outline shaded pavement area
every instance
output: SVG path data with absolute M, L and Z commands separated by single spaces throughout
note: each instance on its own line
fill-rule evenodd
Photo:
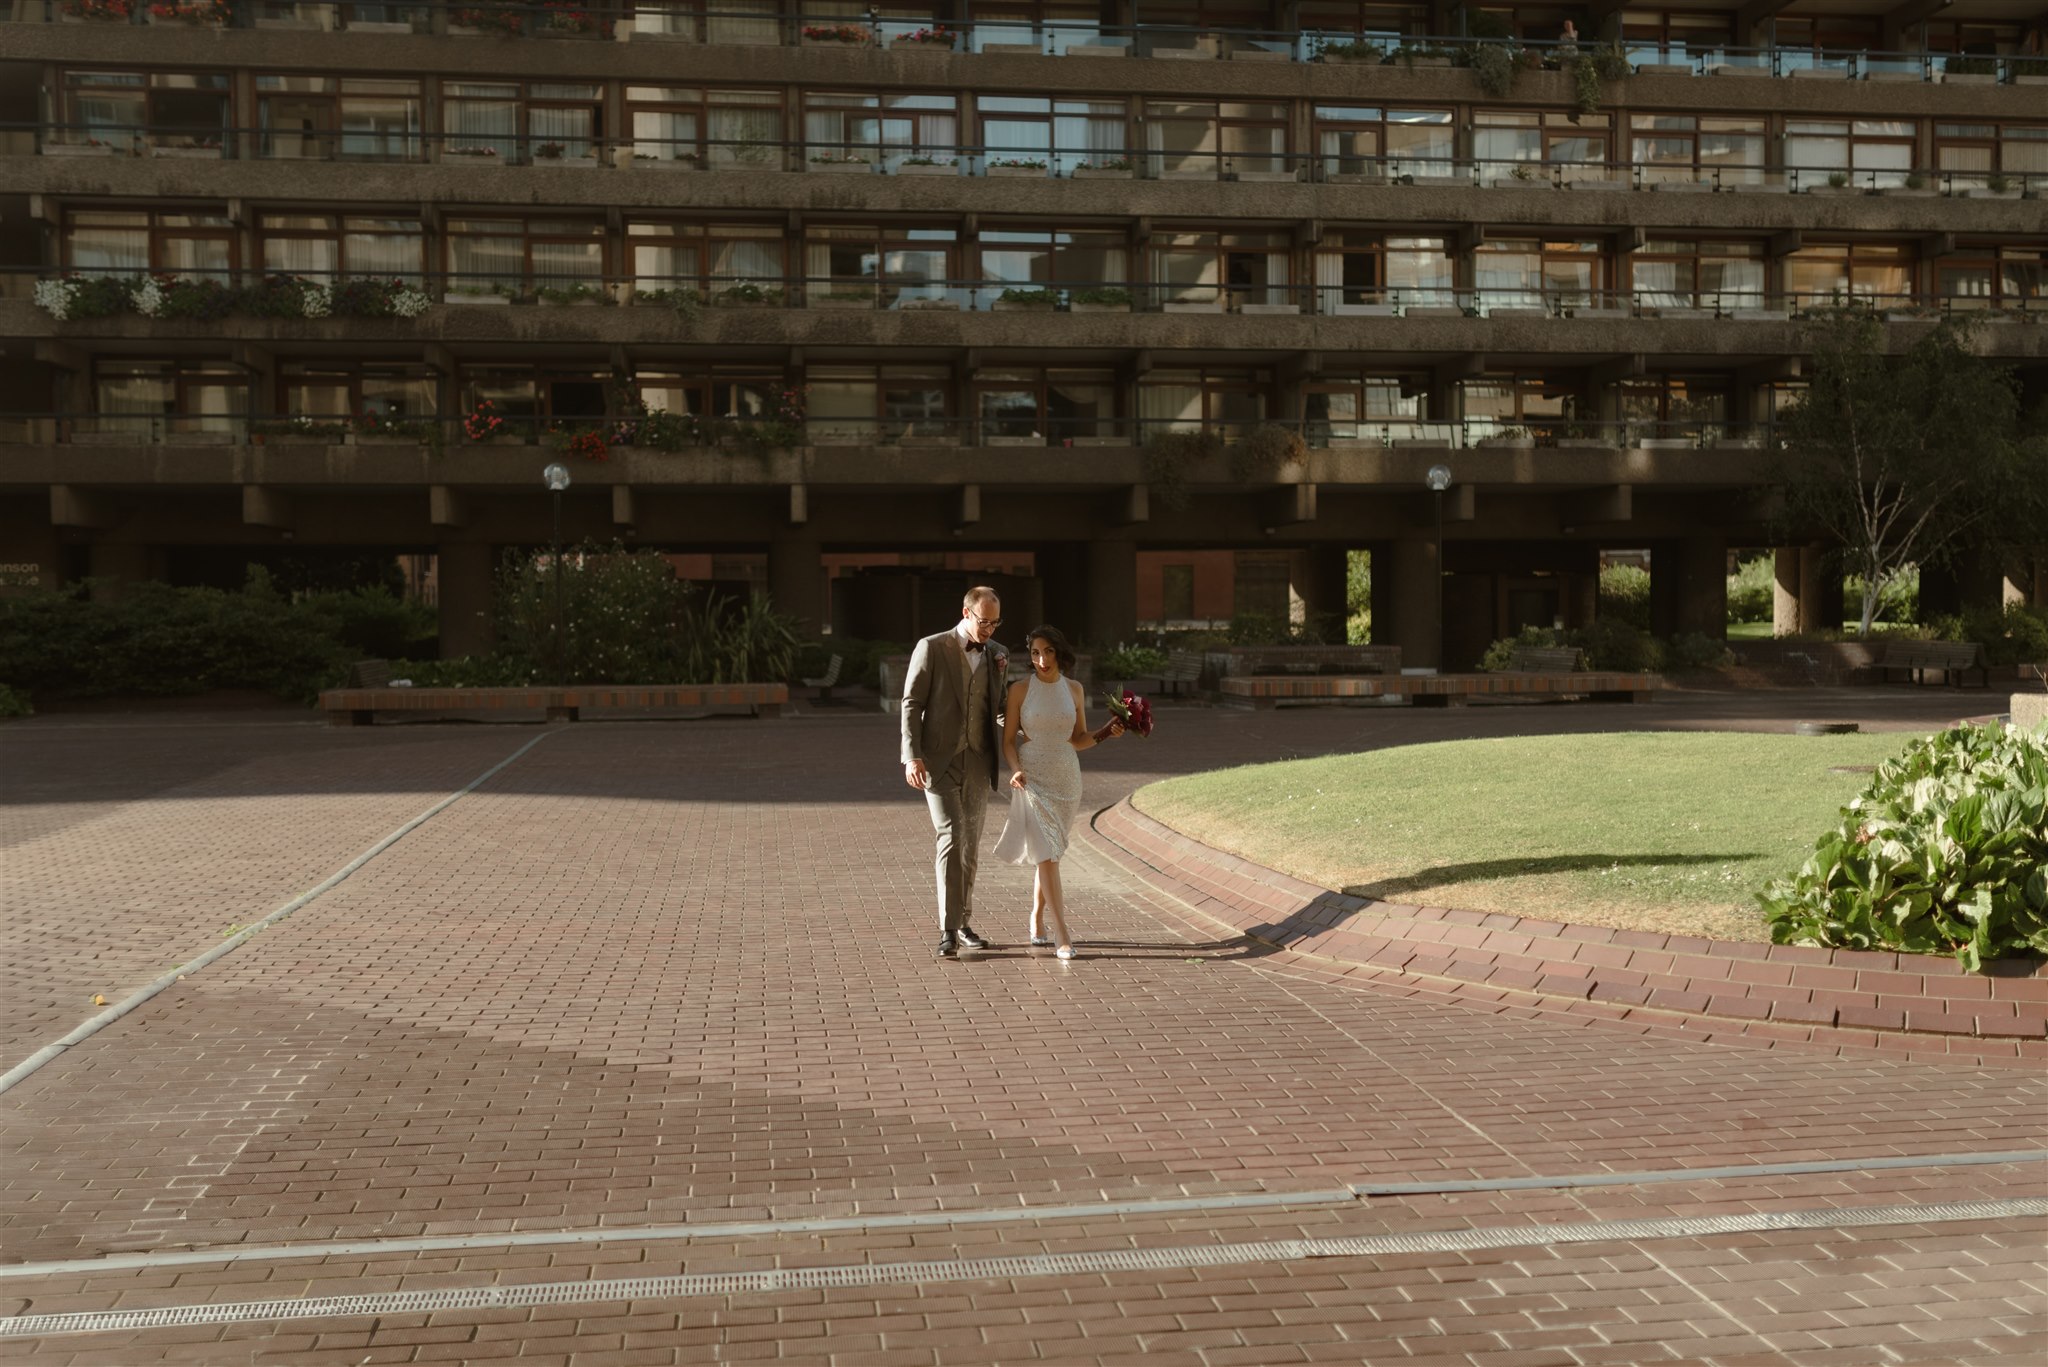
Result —
M 0 1313 L 18 1317 L 180 1308 L 188 1323 L 0 1338 L 6 1360 L 43 1363 L 786 1362 L 1959 1362 L 2034 1355 L 2044 1344 L 2043 1246 L 2042 1079 L 2022 1071 L 1643 1037 L 1589 1022 L 1505 1016 L 1329 976 L 1308 959 L 1209 931 L 1085 840 L 1065 866 L 1078 961 L 1022 948 L 1029 871 L 985 865 L 975 921 L 995 949 L 934 963 L 930 824 L 899 775 L 891 720 L 838 707 L 775 721 L 625 722 L 564 727 L 301 909 L 59 1056 L 0 1099 Z M 544 733 L 537 727 L 407 726 L 337 733 L 309 723 L 46 718 L 0 730 L 12 782 L 4 796 L 5 1066 L 268 912 Z M 1985 707 L 1977 694 L 1867 691 L 1672 695 L 1652 707 L 1555 706 L 1250 713 L 1162 706 L 1159 736 L 1087 755 L 1091 809 L 1165 773 L 1464 736 L 1657 727 L 1788 727 L 1807 716 L 1918 730 Z M 212 1323 L 197 1307 L 337 1295 L 370 1299 Z M 1596 1173 L 1664 1174 L 1593 1187 L 1536 1181 Z M 1446 1233 L 1509 1230 L 1467 1248 Z

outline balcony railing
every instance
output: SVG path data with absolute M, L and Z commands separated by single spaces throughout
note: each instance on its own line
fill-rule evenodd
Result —
M 833 18 L 676 4 L 486 3 L 306 4 L 251 0 L 31 0 L 0 15 L 0 22 L 89 23 L 321 30 L 338 32 L 474 34 L 491 37 L 671 42 L 713 45 L 830 46 L 1014 56 L 1105 56 L 1153 59 L 1364 63 L 1408 67 L 1471 66 L 1480 48 L 1507 48 L 1517 69 L 1559 69 L 1596 50 L 1590 42 L 1476 39 L 1461 37 L 1155 24 L 1124 27 L 1084 22 L 924 20 L 883 16 Z M 2019 54 L 1969 54 L 1629 42 L 1609 57 L 1645 74 L 1919 82 L 2048 84 L 2048 58 Z

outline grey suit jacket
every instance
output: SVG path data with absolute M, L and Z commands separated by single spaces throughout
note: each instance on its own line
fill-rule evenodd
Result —
M 961 639 L 955 629 L 925 637 L 916 643 L 907 671 L 901 713 L 901 760 L 906 765 L 921 758 L 931 772 L 939 772 L 968 745 L 966 721 L 970 671 Z M 975 685 L 988 690 L 988 752 L 999 757 L 1007 652 L 992 640 L 986 646 L 983 669 L 971 676 Z M 1000 762 L 991 765 L 990 788 L 996 789 Z

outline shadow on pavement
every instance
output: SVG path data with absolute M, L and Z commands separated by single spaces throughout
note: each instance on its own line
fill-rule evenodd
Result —
M 1761 858 L 1761 851 L 1697 854 L 1652 854 L 1635 855 L 1596 853 L 1475 861 L 1427 868 L 1409 875 L 1344 887 L 1347 896 L 1377 900 L 1406 900 L 1418 892 L 1465 883 L 1520 876 L 1582 871 L 1623 866 L 1698 865 Z

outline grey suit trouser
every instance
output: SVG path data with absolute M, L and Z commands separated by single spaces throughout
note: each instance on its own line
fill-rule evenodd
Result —
M 935 866 L 941 931 L 950 935 L 971 920 L 973 891 L 990 788 L 992 754 L 968 749 L 955 756 L 941 772 L 933 772 L 925 796 L 937 839 Z

